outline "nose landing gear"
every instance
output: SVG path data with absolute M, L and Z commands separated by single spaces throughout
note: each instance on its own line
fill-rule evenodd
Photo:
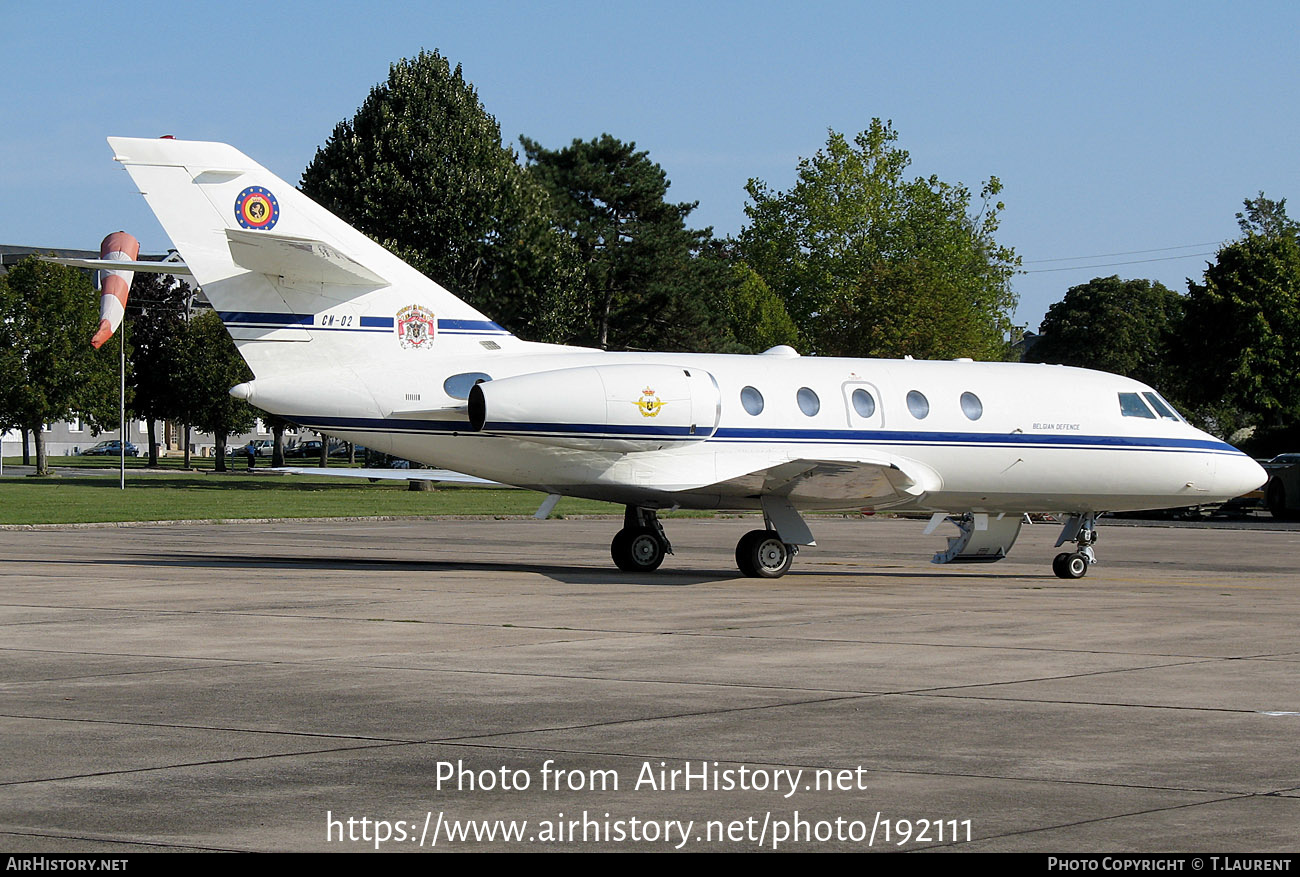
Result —
M 1070 514 L 1056 543 L 1057 548 L 1068 542 L 1075 542 L 1076 552 L 1063 552 L 1055 556 L 1052 565 L 1053 572 L 1057 577 L 1065 579 L 1078 579 L 1083 577 L 1091 565 L 1098 562 L 1092 546 L 1097 542 L 1096 520 L 1098 513 Z

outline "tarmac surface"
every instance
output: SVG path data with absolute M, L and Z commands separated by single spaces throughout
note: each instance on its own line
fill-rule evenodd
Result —
M 731 552 L 756 518 L 667 520 L 676 552 L 655 575 L 619 574 L 608 558 L 617 520 L 483 520 L 291 522 L 0 531 L 0 848 L 14 853 L 170 850 L 359 851 L 475 850 L 875 850 L 1295 852 L 1300 815 L 1300 578 L 1294 572 L 1300 537 L 1294 530 L 1102 526 L 1098 565 L 1077 582 L 1051 576 L 1056 526 L 1026 526 L 1010 558 L 995 565 L 932 567 L 928 557 L 946 543 L 917 520 L 814 518 L 819 547 L 804 550 L 785 579 L 738 579 Z

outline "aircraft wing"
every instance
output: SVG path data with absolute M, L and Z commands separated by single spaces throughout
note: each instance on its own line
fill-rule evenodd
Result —
M 860 505 L 892 505 L 917 499 L 942 485 L 939 476 L 928 467 L 911 461 L 890 459 L 835 458 L 809 458 L 785 461 L 717 482 L 713 486 L 728 494 L 784 496 L 796 503 L 805 498 L 824 506 L 830 501 L 843 500 L 845 507 Z
M 505 487 L 506 485 L 473 476 L 444 469 L 384 469 L 360 468 L 281 467 L 276 467 L 265 471 L 290 474 L 361 478 L 372 480 L 432 481 Z

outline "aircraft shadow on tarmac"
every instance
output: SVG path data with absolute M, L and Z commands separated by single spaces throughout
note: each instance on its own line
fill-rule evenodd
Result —
M 747 582 L 780 581 L 788 585 L 827 579 L 860 578 L 869 581 L 883 579 L 977 579 L 1008 580 L 1024 577 L 1013 573 L 959 572 L 943 569 L 928 570 L 876 569 L 797 569 L 780 580 L 746 579 L 735 570 L 663 569 L 653 573 L 635 574 L 620 572 L 612 568 L 581 567 L 520 561 L 430 560 L 302 556 L 254 557 L 208 553 L 160 553 L 122 554 L 96 562 L 132 566 L 218 569 L 325 571 L 378 571 L 419 573 L 440 572 L 461 572 L 534 573 L 567 584 L 622 584 L 638 586 L 675 587 L 714 583 L 740 579 Z

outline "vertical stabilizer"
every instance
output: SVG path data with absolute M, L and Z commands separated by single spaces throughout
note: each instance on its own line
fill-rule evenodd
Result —
M 256 374 L 318 372 L 323 368 L 382 363 L 398 369 L 412 356 L 478 353 L 520 343 L 501 327 L 233 147 L 220 143 L 157 139 L 108 138 L 116 158 L 128 171 Z

